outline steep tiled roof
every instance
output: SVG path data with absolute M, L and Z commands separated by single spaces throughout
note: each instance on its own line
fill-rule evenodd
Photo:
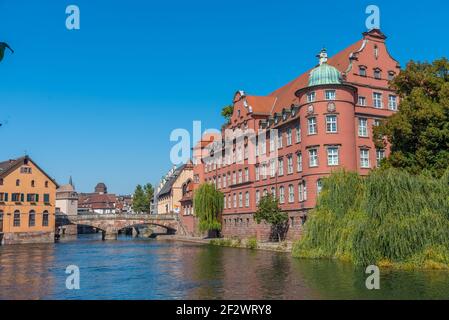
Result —
M 24 156 L 16 159 L 12 159 L 0 162 L 0 177 L 6 176 L 7 174 L 24 163 L 26 161 L 31 161 L 49 180 L 55 184 L 58 189 L 59 186 L 55 180 L 51 177 L 43 170 L 28 156 Z
M 179 167 L 178 167 L 173 174 L 169 179 L 164 185 L 158 194 L 158 198 L 159 197 L 166 195 L 170 193 L 174 183 L 175 183 L 178 177 L 184 169 L 186 166 L 187 165 L 183 165 Z
M 284 86 L 278 89 L 268 96 L 276 98 L 276 102 L 272 109 L 270 113 L 281 112 L 283 108 L 289 107 L 297 101 L 295 94 L 297 90 L 307 87 L 310 73 L 313 69 L 313 68 L 306 72 Z M 340 72 L 344 73 L 348 68 L 350 64 L 350 57 L 351 53 L 355 52 L 361 48 L 363 43 L 363 38 L 335 55 L 328 60 L 328 64 L 333 66 L 337 68 Z
M 276 97 L 268 96 L 246 96 L 247 101 L 249 105 L 252 109 L 253 113 L 260 114 L 269 114 L 273 107 L 276 101 Z

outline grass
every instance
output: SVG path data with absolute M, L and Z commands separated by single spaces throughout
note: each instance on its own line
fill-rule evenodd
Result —
M 370 176 L 363 178 L 356 173 L 336 172 L 326 179 L 316 207 L 312 212 L 306 224 L 304 237 L 294 245 L 293 252 L 294 257 L 311 258 L 335 258 L 366 266 L 371 264 L 406 269 L 449 269 L 449 173 L 439 180 L 426 175 L 414 176 L 397 169 L 375 170 Z

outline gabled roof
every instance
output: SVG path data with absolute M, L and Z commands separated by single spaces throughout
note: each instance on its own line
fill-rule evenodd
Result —
M 51 177 L 42 169 L 28 156 L 24 156 L 17 159 L 12 159 L 5 161 L 0 162 L 0 177 L 4 177 L 6 176 L 17 168 L 24 164 L 27 160 L 33 163 L 49 180 L 55 184 L 56 188 L 59 188 L 59 186 L 55 180 Z

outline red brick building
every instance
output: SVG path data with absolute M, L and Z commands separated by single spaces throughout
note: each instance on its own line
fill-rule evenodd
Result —
M 393 114 L 397 109 L 399 101 L 394 91 L 389 88 L 389 83 L 400 71 L 399 63 L 389 54 L 385 43 L 386 37 L 380 30 L 372 30 L 363 34 L 363 38 L 328 60 L 325 49 L 319 55 L 319 65 L 267 96 L 251 96 L 242 91 L 236 93 L 233 101 L 234 111 L 229 123 L 223 129 L 223 138 L 209 134 L 195 147 L 194 187 L 204 182 L 213 183 L 225 194 L 225 209 L 222 216 L 222 234 L 226 237 L 238 236 L 243 237 L 256 236 L 260 239 L 267 239 L 271 228 L 254 223 L 253 216 L 259 200 L 263 195 L 272 194 L 279 198 L 282 208 L 289 214 L 290 220 L 288 235 L 290 239 L 299 237 L 308 211 L 314 207 L 322 185 L 321 180 L 335 170 L 344 169 L 366 175 L 388 154 L 388 150 L 376 150 L 372 138 L 372 128 L 380 121 Z

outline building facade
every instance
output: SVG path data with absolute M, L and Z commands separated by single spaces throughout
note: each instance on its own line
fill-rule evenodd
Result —
M 5 244 L 37 243 L 44 242 L 53 242 L 55 235 L 55 202 L 57 183 L 29 157 L 25 156 L 17 159 L 0 162 L 0 243 Z
M 324 48 L 319 55 L 319 65 L 267 96 L 251 96 L 242 91 L 236 93 L 233 100 L 233 114 L 229 123 L 224 125 L 221 138 L 209 136 L 201 141 L 194 155 L 195 170 L 194 181 L 199 183 L 213 183 L 224 195 L 225 208 L 222 217 L 222 234 L 226 237 L 244 237 L 255 236 L 260 239 L 268 239 L 271 229 L 265 225 L 257 225 L 252 217 L 262 196 L 270 194 L 278 198 L 282 209 L 289 214 L 288 240 L 299 238 L 309 210 L 313 209 L 322 186 L 322 179 L 336 170 L 344 169 L 366 175 L 388 155 L 388 149 L 377 150 L 373 141 L 373 127 L 397 111 L 399 99 L 394 91 L 390 88 L 389 83 L 400 71 L 399 63 L 390 55 L 385 44 L 386 36 L 379 30 L 374 29 L 363 34 L 362 39 L 329 59 Z
M 183 186 L 186 181 L 193 179 L 193 164 L 189 161 L 188 163 L 181 166 L 177 168 L 172 169 L 161 182 L 157 190 L 157 214 L 180 214 L 181 210 L 181 200 L 183 196 Z

